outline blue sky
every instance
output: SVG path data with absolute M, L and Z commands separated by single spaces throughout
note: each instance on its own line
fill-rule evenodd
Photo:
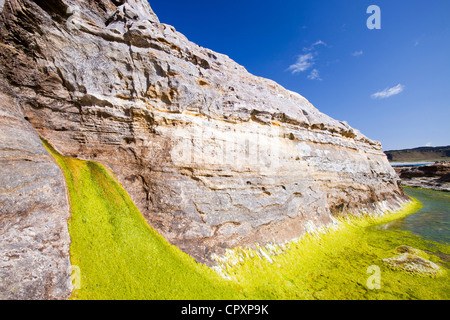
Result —
M 312 1 L 292 0 L 273 1 L 263 0 L 232 0 L 222 1 L 190 0 L 149 0 L 150 4 L 161 22 L 172 25 L 192 41 L 202 46 L 227 55 L 247 69 L 250 73 L 274 80 L 286 88 L 301 94 L 321 111 L 338 120 L 346 121 L 370 138 L 381 141 L 384 150 L 409 148 L 428 145 L 439 146 L 450 144 L 450 0 L 316 0 Z M 381 10 L 381 29 L 369 30 L 365 22 L 371 15 L 365 12 L 370 5 L 377 5 Z

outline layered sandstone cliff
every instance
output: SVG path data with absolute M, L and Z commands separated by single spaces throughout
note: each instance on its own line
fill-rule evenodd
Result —
M 61 251 L 60 265 L 67 265 L 68 234 L 62 223 L 67 220 L 68 210 L 63 178 L 39 143 L 38 134 L 45 138 L 63 155 L 98 161 L 110 167 L 131 196 L 149 223 L 169 241 L 202 262 L 212 264 L 211 253 L 222 253 L 224 248 L 257 243 L 280 242 L 296 237 L 309 228 L 331 222 L 334 214 L 377 212 L 397 208 L 405 199 L 398 178 L 381 149 L 380 143 L 371 140 L 352 128 L 321 113 L 303 97 L 284 88 L 272 81 L 254 76 L 228 57 L 193 44 L 171 26 L 160 23 L 145 0 L 110 1 L 52 0 L 6 0 L 1 6 L 1 69 L 0 90 L 2 94 L 1 115 L 2 131 L 0 143 L 2 161 L 9 167 L 0 171 L 1 226 L 0 241 L 28 229 L 14 230 L 23 211 L 31 220 L 27 224 L 34 227 L 33 219 L 49 212 L 35 209 L 36 197 L 13 188 L 18 180 L 12 177 L 27 176 L 30 184 L 45 189 L 44 195 L 54 194 L 53 199 L 42 198 L 52 215 L 52 220 L 61 239 L 54 247 Z M 3 254 L 15 251 L 2 245 L 2 263 L 12 270 L 24 265 L 26 256 L 19 253 L 15 263 Z M 4 130 L 12 117 L 23 130 Z M 24 241 L 37 241 L 49 232 L 43 227 L 35 237 Z M 34 244 L 16 243 L 17 251 L 25 247 L 34 252 Z M 24 207 L 21 212 L 10 202 Z M 64 299 L 64 294 L 50 296 Z M 59 266 L 53 273 L 63 272 Z M 2 273 L 2 279 L 12 275 Z

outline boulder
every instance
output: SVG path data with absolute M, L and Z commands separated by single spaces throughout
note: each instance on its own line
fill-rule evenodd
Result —
M 396 247 L 397 256 L 391 258 L 383 259 L 383 263 L 393 270 L 400 270 L 423 276 L 430 276 L 434 277 L 442 275 L 443 271 L 440 266 L 431 261 L 427 259 L 428 255 L 424 252 L 418 249 L 403 245 L 397 248 Z

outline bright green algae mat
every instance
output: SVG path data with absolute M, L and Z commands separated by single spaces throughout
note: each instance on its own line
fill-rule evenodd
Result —
M 307 234 L 298 241 L 289 243 L 280 255 L 270 256 L 272 263 L 254 254 L 249 258 L 250 250 L 234 250 L 236 256 L 244 257 L 240 263 L 224 266 L 224 273 L 244 288 L 245 294 L 263 299 L 349 299 L 357 300 L 364 299 L 403 300 L 409 299 L 432 300 L 448 300 L 450 296 L 450 282 L 448 266 L 446 262 L 450 256 L 450 246 L 424 240 L 408 231 L 384 229 L 385 224 L 396 218 L 401 218 L 411 212 L 420 209 L 420 202 L 416 201 L 402 211 L 381 218 L 354 217 L 341 221 L 339 227 L 324 233 Z M 399 255 L 395 249 L 403 244 L 425 251 L 426 258 L 441 265 L 444 275 L 435 278 L 401 271 L 390 270 L 381 260 Z M 379 268 L 380 289 L 369 289 L 368 282 L 372 284 L 373 266 Z
M 270 256 L 271 261 L 256 255 L 250 256 L 251 250 L 234 250 L 234 254 L 243 260 L 235 265 L 224 265 L 223 271 L 231 280 L 220 277 L 214 270 L 196 262 L 189 256 L 170 244 L 148 224 L 112 172 L 100 164 L 61 156 L 44 140 L 44 144 L 65 173 L 71 208 L 69 230 L 72 242 L 70 252 L 72 265 L 79 267 L 81 278 L 81 288 L 73 291 L 71 299 L 279 299 L 449 299 L 450 286 L 449 271 L 436 278 L 421 276 L 402 271 L 393 271 L 383 265 L 382 259 L 396 256 L 395 248 L 401 245 L 407 245 L 426 251 L 431 261 L 441 264 L 445 271 L 448 266 L 444 261 L 450 253 L 449 245 L 424 240 L 408 231 L 384 229 L 386 223 L 404 217 L 420 208 L 420 204 L 416 201 L 400 212 L 377 218 L 354 218 L 342 220 L 337 229 L 318 234 L 306 234 L 297 242 L 289 242 L 281 254 Z M 369 289 L 366 282 L 371 275 L 367 271 L 370 266 L 379 266 L 381 289 Z

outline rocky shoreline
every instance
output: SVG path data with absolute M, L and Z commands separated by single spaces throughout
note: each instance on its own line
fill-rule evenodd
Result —
M 450 161 L 437 161 L 436 163 L 420 166 L 415 166 L 407 165 L 394 167 L 401 180 L 402 185 L 406 186 L 445 191 L 450 191 Z

